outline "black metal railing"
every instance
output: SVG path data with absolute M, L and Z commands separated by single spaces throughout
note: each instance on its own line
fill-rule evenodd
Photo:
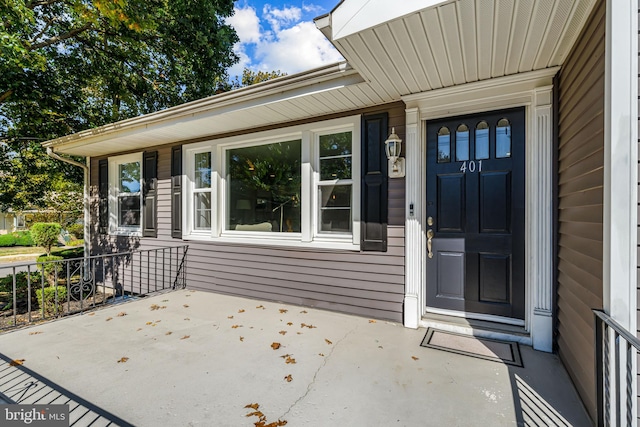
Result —
M 597 414 L 597 426 L 634 426 L 636 419 L 636 394 L 634 385 L 636 381 L 636 372 L 635 361 L 640 350 L 640 340 L 601 310 L 593 310 L 595 317 L 595 355 Z
M 0 331 L 19 326 L 92 309 L 100 305 L 118 302 L 159 291 L 186 287 L 186 265 L 188 245 L 124 252 L 79 258 L 26 263 L 12 266 L 8 269 L 9 274 L 0 278 Z

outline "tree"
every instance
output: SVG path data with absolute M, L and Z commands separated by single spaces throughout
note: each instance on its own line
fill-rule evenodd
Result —
M 62 228 L 59 223 L 34 223 L 30 230 L 33 241 L 38 246 L 43 247 L 46 251 L 47 256 L 51 256 L 51 248 L 57 241 Z
M 52 192 L 52 181 L 68 180 L 77 184 L 82 181 L 81 169 L 46 158 L 40 145 L 42 141 L 158 110 L 218 93 L 227 87 L 226 69 L 238 60 L 232 49 L 238 38 L 233 28 L 225 24 L 224 19 L 233 13 L 233 0 L 0 0 L 0 208 L 43 207 Z

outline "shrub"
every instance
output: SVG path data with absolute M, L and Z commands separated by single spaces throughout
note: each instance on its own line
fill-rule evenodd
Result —
M 66 301 L 67 291 L 66 287 L 62 286 L 58 286 L 56 287 L 48 287 L 36 289 L 37 302 L 40 308 L 44 308 L 45 313 L 50 315 L 62 313 L 63 309 L 62 304 Z M 57 294 L 57 301 L 56 298 L 56 292 Z
M 70 234 L 74 236 L 75 239 L 82 239 L 84 236 L 84 228 L 83 224 L 74 223 L 66 227 L 66 229 Z
M 16 242 L 16 241 L 15 237 L 11 234 L 2 234 L 4 235 L 0 235 L 0 247 L 6 247 L 15 246 Z
M 35 244 L 33 240 L 29 231 L 20 231 L 15 233 L 14 234 L 15 239 L 16 243 L 16 246 L 24 246 L 28 247 L 35 246 Z
M 46 251 L 47 255 L 51 255 L 51 247 L 58 241 L 58 237 L 60 233 L 61 229 L 60 224 L 56 223 L 34 223 L 31 228 L 31 235 L 36 245 L 43 247 Z
M 55 279 L 55 275 L 57 271 L 59 279 L 63 269 L 63 262 L 51 262 L 54 261 L 60 261 L 64 259 L 62 256 L 50 256 L 44 255 L 37 258 L 38 268 L 40 271 L 44 271 L 45 276 L 51 284 Z M 44 267 L 40 264 L 44 263 Z
M 69 259 L 80 258 L 84 256 L 84 248 L 82 247 L 78 247 L 76 248 L 71 249 L 67 249 L 60 251 L 56 252 L 56 256 L 60 257 L 63 259 Z
M 5 277 L 0 279 L 0 310 L 12 309 L 13 305 L 13 275 L 10 274 Z M 27 306 L 28 296 L 28 288 L 29 284 L 27 272 L 16 273 L 16 287 L 17 305 L 18 307 Z M 32 291 L 40 285 L 40 274 L 36 272 L 31 272 L 32 303 L 35 303 L 35 293 Z
M 77 240 L 72 240 L 67 243 L 68 246 L 74 246 L 72 247 L 78 246 L 82 246 L 84 245 L 84 241 L 83 239 L 79 239 Z

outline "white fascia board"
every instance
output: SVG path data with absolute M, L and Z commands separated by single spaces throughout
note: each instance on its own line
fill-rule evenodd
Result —
M 450 2 L 451 1 L 433 0 L 402 0 L 391 3 L 387 0 L 345 0 L 331 13 L 329 19 L 324 16 L 316 20 L 316 24 L 323 33 L 327 34 L 324 29 L 327 25 L 331 27 L 331 36 L 330 40 L 334 41 L 407 15 L 421 11 L 432 7 Z
M 160 111 L 91 129 L 44 142 L 43 147 L 50 147 L 57 152 L 74 154 L 74 148 L 109 140 L 115 137 L 133 136 L 142 133 L 162 132 L 162 128 L 173 124 L 222 114 L 226 112 L 247 109 L 252 107 L 285 101 L 289 99 L 307 96 L 321 92 L 364 82 L 363 78 L 345 61 L 294 75 L 282 77 L 225 93 L 183 104 Z M 128 150 L 138 148 L 127 146 Z

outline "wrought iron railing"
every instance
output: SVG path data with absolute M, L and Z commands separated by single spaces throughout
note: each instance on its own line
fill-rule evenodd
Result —
M 636 387 L 636 359 L 640 350 L 640 340 L 601 310 L 593 310 L 595 317 L 595 345 L 597 416 L 597 426 L 637 426 Z
M 164 290 L 182 288 L 186 287 L 186 266 L 188 245 L 181 246 L 123 252 L 79 258 L 27 263 L 11 266 L 8 276 L 0 278 L 0 330 L 2 330 L 88 310 L 100 305 L 113 303 Z

